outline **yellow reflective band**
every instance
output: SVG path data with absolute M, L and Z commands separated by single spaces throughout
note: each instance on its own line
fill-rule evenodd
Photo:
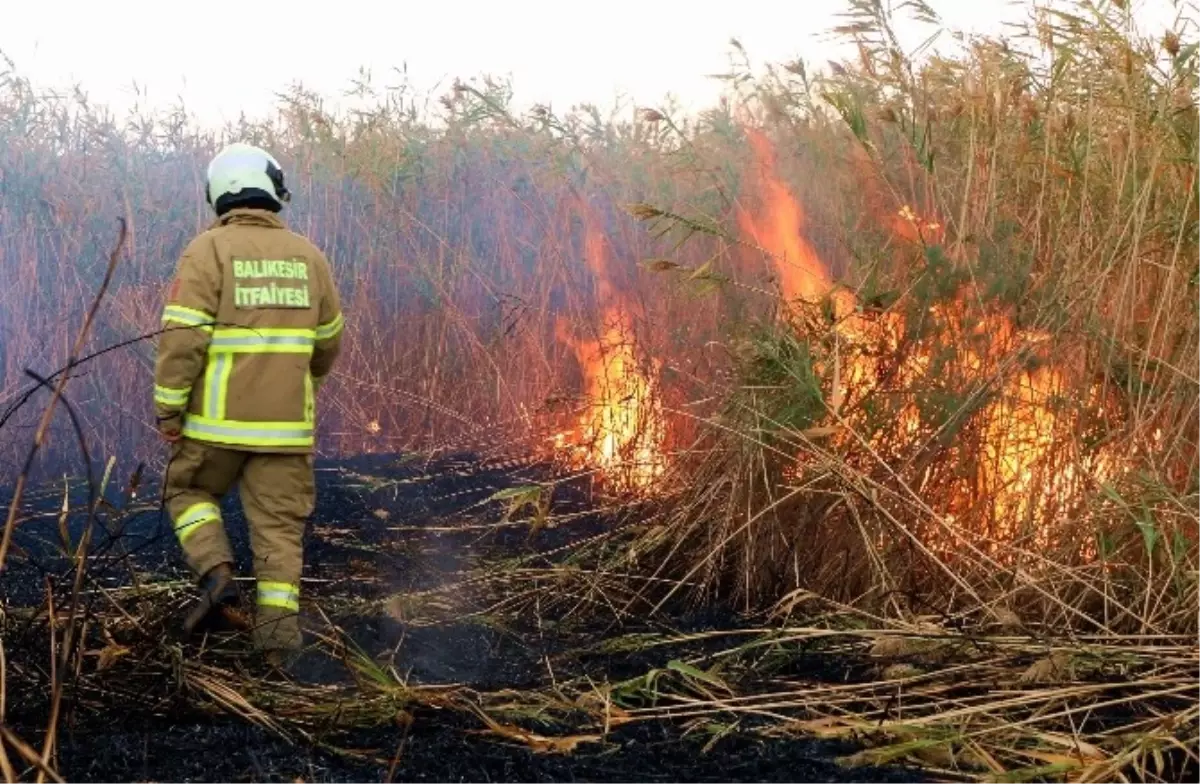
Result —
M 219 386 L 219 395 L 217 406 L 217 417 L 223 419 L 226 415 L 226 407 L 228 395 L 229 382 L 233 367 L 233 357 L 226 357 L 229 361 L 223 364 L 217 382 Z
M 205 415 L 214 419 L 223 419 L 225 415 L 226 400 L 229 377 L 232 369 L 233 361 L 232 357 L 227 354 L 218 354 L 207 364 L 205 376 L 205 388 L 204 407 Z
M 314 340 L 314 331 L 310 329 L 282 328 L 217 328 L 214 333 L 208 349 L 210 353 L 290 353 L 311 354 Z
M 312 422 L 269 422 L 241 421 L 215 418 L 204 416 L 189 416 L 184 420 L 183 435 L 197 440 L 225 444 L 251 446 L 281 446 L 308 447 L 314 444 L 314 431 Z
M 281 582 L 259 581 L 257 585 L 257 603 L 261 606 L 270 606 L 295 611 L 299 611 L 299 586 Z
M 344 318 L 342 313 L 339 313 L 330 323 L 318 325 L 316 332 L 316 340 L 327 340 L 336 336 L 342 331 L 344 324 Z
M 189 326 L 195 326 L 206 332 L 212 332 L 215 317 L 200 310 L 174 305 L 169 305 L 164 308 L 162 319 L 163 325 L 173 322 Z
M 310 372 L 306 372 L 305 377 L 305 422 L 311 425 L 315 422 L 315 400 L 314 393 L 313 378 Z
M 206 524 L 221 521 L 220 509 L 212 502 L 201 502 L 188 507 L 174 522 L 174 529 L 181 545 L 185 543 L 194 533 Z
M 172 388 L 159 385 L 155 385 L 154 390 L 154 401 L 166 407 L 181 407 L 187 404 L 191 389 L 190 387 L 178 388 Z

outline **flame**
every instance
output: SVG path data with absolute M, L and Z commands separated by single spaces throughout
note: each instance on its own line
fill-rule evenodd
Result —
M 602 321 L 598 328 L 598 338 L 589 339 L 573 337 L 566 321 L 560 317 L 555 323 L 557 339 L 572 348 L 584 377 L 585 392 L 591 403 L 580 419 L 576 430 L 555 435 L 555 447 L 569 449 L 574 466 L 598 468 L 613 486 L 620 489 L 648 490 L 665 472 L 665 425 L 658 389 L 658 362 L 639 363 L 632 316 L 633 306 L 625 300 L 610 279 L 603 236 L 585 212 L 585 259 L 596 280 L 597 295 L 602 311 Z
M 990 503 L 992 525 L 989 532 L 994 541 L 1011 541 L 1024 533 L 1024 521 L 1042 519 L 1044 513 L 1076 496 L 1082 478 L 1077 465 L 1102 475 L 1112 466 L 1111 456 L 1100 455 L 1060 466 L 1046 465 L 1058 438 L 1073 426 L 1073 417 L 1063 417 L 1051 403 L 1067 386 L 1064 368 L 1044 361 L 1036 367 L 1001 374 L 1001 365 L 1017 351 L 1036 351 L 1050 336 L 1031 330 L 1018 330 L 1007 315 L 992 312 L 968 330 L 965 292 L 955 304 L 932 306 L 931 313 L 957 343 L 956 371 L 971 379 L 1001 378 L 999 392 L 980 414 L 982 441 L 974 484 L 955 497 L 941 499 L 943 518 L 954 523 L 980 499 Z M 758 217 L 743 209 L 737 214 L 740 226 L 770 256 L 782 294 L 792 314 L 799 314 L 798 300 L 811 303 L 830 297 L 838 348 L 831 368 L 834 380 L 828 404 L 834 416 L 879 386 L 885 361 L 895 364 L 905 325 L 901 312 L 891 310 L 869 318 L 860 312 L 855 294 L 834 284 L 831 273 L 804 236 L 805 214 L 794 194 L 776 175 L 773 148 L 762 132 L 747 130 L 757 166 L 749 180 L 761 205 Z M 923 218 L 908 204 L 884 219 L 897 238 L 933 244 L 944 240 L 944 224 L 935 218 Z M 932 346 L 920 345 L 910 348 L 892 371 L 896 389 L 910 389 L 932 370 Z M 874 436 L 871 446 L 879 449 L 886 438 L 919 436 L 922 424 L 916 400 L 910 395 L 896 414 L 896 426 Z M 1043 546 L 1049 542 L 1049 531 L 1033 530 L 1033 544 Z M 830 367 L 817 367 L 818 372 L 829 376 Z
M 748 137 L 759 169 L 760 199 L 764 216 L 758 220 L 745 210 L 738 211 L 739 222 L 743 229 L 756 243 L 770 254 L 784 298 L 789 301 L 799 299 L 809 302 L 819 301 L 833 286 L 830 273 L 804 235 L 805 215 L 800 205 L 787 186 L 774 176 L 774 151 L 768 139 L 759 131 L 747 129 Z

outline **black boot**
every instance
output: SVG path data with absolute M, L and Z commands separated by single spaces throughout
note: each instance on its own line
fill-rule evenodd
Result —
M 200 581 L 201 596 L 197 604 L 189 613 L 183 622 L 183 630 L 186 636 L 208 632 L 248 631 L 253 624 L 241 607 L 241 596 L 235 581 L 231 563 L 222 563 L 207 572 Z

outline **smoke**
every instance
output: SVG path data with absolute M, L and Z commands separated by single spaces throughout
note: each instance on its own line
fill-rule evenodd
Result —
M 319 449 L 326 454 L 368 451 L 451 437 L 468 423 L 500 422 L 518 415 L 563 384 L 567 352 L 553 343 L 553 319 L 560 315 L 587 321 L 598 304 L 586 259 L 586 233 L 579 221 L 563 218 L 576 188 L 534 158 L 496 154 L 485 145 L 467 145 L 433 152 L 386 178 L 366 175 L 333 159 L 281 154 L 295 199 L 283 215 L 291 227 L 310 236 L 331 259 L 348 319 L 346 350 L 334 379 L 322 393 Z M 87 302 L 99 282 L 115 216 L 127 217 L 131 240 L 86 350 L 94 352 L 156 330 L 166 283 L 185 244 L 212 221 L 199 187 L 208 151 L 203 146 L 166 153 L 135 145 L 57 155 L 35 140 L 0 150 L 0 274 L 8 283 L 0 289 L 0 415 L 15 405 L 26 388 L 25 368 L 46 375 L 61 366 Z M 162 459 L 152 425 L 153 337 L 111 352 L 88 363 L 68 388 L 68 397 L 84 422 L 98 461 L 115 454 L 124 462 Z M 646 235 L 610 194 L 595 188 L 583 191 L 608 246 L 613 274 L 629 289 L 648 246 Z M 11 477 L 40 409 L 37 393 L 0 430 L 0 472 Z M 78 452 L 57 420 L 37 469 L 52 477 L 78 467 Z

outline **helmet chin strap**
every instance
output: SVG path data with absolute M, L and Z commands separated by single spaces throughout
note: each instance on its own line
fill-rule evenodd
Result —
M 281 203 L 289 203 L 291 195 L 290 191 L 285 187 L 282 169 L 272 163 L 268 163 L 267 170 L 267 174 L 272 183 L 277 197 Z

